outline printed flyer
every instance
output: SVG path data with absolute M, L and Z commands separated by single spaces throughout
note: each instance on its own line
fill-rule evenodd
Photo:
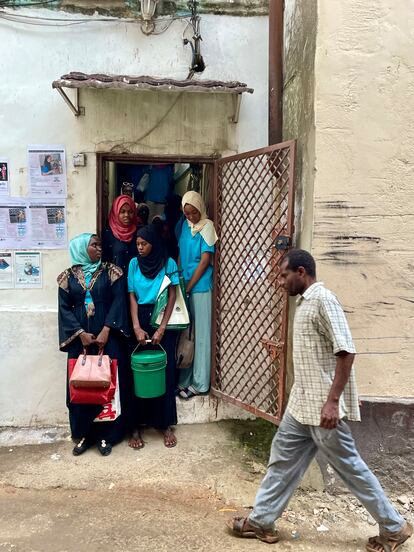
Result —
M 14 252 L 14 273 L 15 275 L 14 280 L 15 288 L 42 288 L 42 276 L 41 253 L 39 252 L 25 251 Z
M 9 289 L 14 287 L 13 278 L 13 265 L 14 265 L 12 252 L 0 251 L 0 289 Z
M 8 159 L 4 157 L 0 157 L 0 196 L 9 196 L 10 192 L 9 183 L 10 178 L 9 173 L 9 164 Z
M 67 194 L 66 167 L 65 148 L 60 145 L 30 145 L 28 148 L 28 165 L 29 193 L 31 197 L 38 198 L 66 198 Z

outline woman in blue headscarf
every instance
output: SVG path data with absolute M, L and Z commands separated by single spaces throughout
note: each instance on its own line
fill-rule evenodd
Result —
M 60 350 L 68 353 L 68 359 L 77 358 L 86 347 L 89 354 L 97 354 L 101 350 L 110 357 L 118 360 L 118 382 L 120 390 L 121 406 L 124 401 L 127 390 L 126 373 L 127 361 L 125 357 L 126 341 L 129 332 L 122 270 L 114 264 L 101 261 L 101 242 L 98 236 L 89 233 L 85 233 L 76 237 L 70 242 L 69 249 L 72 266 L 58 276 L 59 293 L 59 336 Z M 67 404 L 72 437 L 77 443 L 73 450 L 73 455 L 78 456 L 96 443 L 103 457 L 110 454 L 113 445 L 123 438 L 122 406 L 120 415 L 115 421 L 93 422 L 102 411 L 102 405 L 74 404 L 70 402 L 69 390 L 67 384 Z

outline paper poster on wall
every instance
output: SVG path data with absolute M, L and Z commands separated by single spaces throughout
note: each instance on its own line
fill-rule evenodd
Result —
M 30 247 L 37 249 L 59 249 L 66 248 L 67 244 L 66 201 L 53 201 L 29 200 L 29 213 L 31 230 L 30 241 Z
M 13 265 L 14 265 L 12 252 L 0 251 L 0 289 L 9 289 L 14 287 L 13 276 Z
M 14 252 L 14 280 L 15 288 L 42 288 L 42 274 L 41 253 L 39 252 L 25 251 Z
M 0 196 L 9 196 L 10 193 L 9 182 L 10 177 L 9 172 L 9 164 L 8 159 L 4 157 L 0 157 Z
M 31 197 L 44 198 L 66 198 L 67 194 L 65 148 L 60 145 L 28 145 L 28 165 L 29 193 Z
M 5 249 L 20 249 L 29 247 L 29 229 L 27 203 L 25 200 L 17 200 L 11 198 L 7 200 L 0 197 L 0 248 Z

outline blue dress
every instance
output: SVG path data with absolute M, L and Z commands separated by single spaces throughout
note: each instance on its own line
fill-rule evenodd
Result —
M 149 426 L 161 430 L 165 430 L 169 427 L 177 424 L 177 417 L 175 391 L 176 385 L 176 372 L 175 349 L 178 335 L 176 331 L 166 330 L 161 343 L 167 355 L 166 378 L 166 394 L 160 397 L 149 399 L 138 398 L 131 393 L 130 397 L 129 418 L 129 431 L 132 432 L 142 426 Z M 148 279 L 140 271 L 137 259 L 133 258 L 130 263 L 128 274 L 128 290 L 134 293 L 138 303 L 138 316 L 140 327 L 152 337 L 156 330 L 150 325 L 150 321 L 154 305 L 162 282 L 166 273 L 170 278 L 172 285 L 178 285 L 178 269 L 174 260 L 169 258 L 165 266 L 154 279 Z

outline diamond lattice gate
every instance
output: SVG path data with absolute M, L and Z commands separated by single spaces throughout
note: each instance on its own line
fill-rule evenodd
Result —
M 215 218 L 220 238 L 215 259 L 215 296 L 212 381 L 212 392 L 217 395 L 252 412 L 256 415 L 277 423 L 282 416 L 287 344 L 288 300 L 278 283 L 279 261 L 289 247 L 293 230 L 294 178 L 295 142 L 287 142 L 270 147 L 218 160 L 216 165 Z

